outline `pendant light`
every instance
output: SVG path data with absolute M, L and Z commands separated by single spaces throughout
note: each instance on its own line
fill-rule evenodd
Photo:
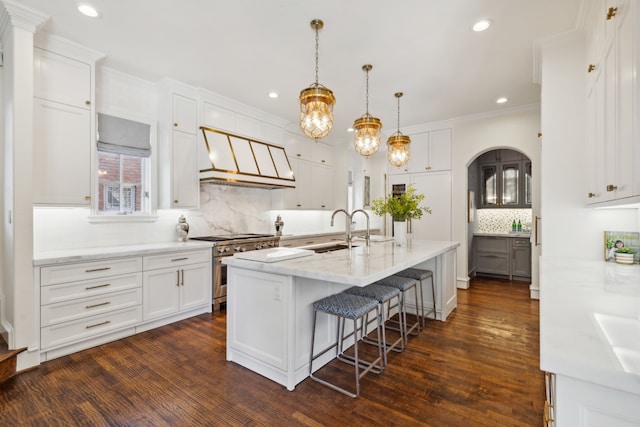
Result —
M 411 141 L 409 136 L 403 135 L 400 131 L 399 127 L 400 113 L 400 99 L 403 95 L 403 92 L 399 92 L 394 95 L 398 100 L 398 106 L 397 110 L 398 120 L 398 131 L 389 137 L 387 141 L 388 161 L 394 166 L 398 167 L 406 165 L 410 156 L 410 145 Z
M 382 126 L 381 121 L 370 114 L 368 110 L 369 96 L 369 72 L 373 66 L 369 64 L 365 64 L 362 68 L 366 73 L 366 113 L 361 117 L 355 120 L 353 127 L 354 129 L 354 148 L 362 156 L 369 156 L 373 155 L 378 151 L 380 144 L 380 133 Z
M 316 63 L 315 70 L 315 83 L 304 89 L 300 93 L 299 99 L 300 107 L 300 125 L 301 129 L 306 136 L 317 140 L 323 138 L 329 134 L 333 126 L 333 106 L 336 101 L 332 91 L 318 83 L 318 31 L 323 28 L 323 21 L 314 18 L 310 23 L 316 34 L 315 39 L 315 59 Z

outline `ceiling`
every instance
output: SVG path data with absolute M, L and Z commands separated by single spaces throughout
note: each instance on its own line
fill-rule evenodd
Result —
M 77 0 L 13 0 L 50 16 L 42 30 L 74 41 L 106 54 L 99 64 L 154 82 L 166 77 L 209 90 L 287 120 L 291 129 L 297 129 L 299 91 L 315 82 L 315 33 L 309 24 L 312 19 L 323 19 L 324 27 L 319 33 L 319 82 L 333 91 L 336 97 L 334 129 L 327 139 L 331 141 L 348 141 L 353 137 L 345 130 L 365 112 L 365 74 L 362 65 L 373 64 L 369 77 L 369 113 L 381 119 L 387 136 L 397 130 L 397 101 L 393 93 L 404 92 L 400 102 L 400 130 L 409 126 L 538 103 L 540 99 L 540 86 L 534 83 L 534 41 L 577 28 L 582 0 L 326 0 L 315 2 L 305 0 L 85 0 L 101 13 L 97 19 L 86 18 L 76 10 Z M 470 28 L 479 18 L 490 18 L 494 23 L 486 32 L 476 33 Z M 496 99 L 503 96 L 510 100 L 505 104 L 496 104 Z M 280 96 L 273 100 L 266 95 L 275 90 Z

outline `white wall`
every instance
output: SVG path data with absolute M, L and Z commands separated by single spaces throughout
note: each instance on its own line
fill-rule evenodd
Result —
M 585 76 L 584 61 L 585 43 L 580 33 L 572 33 L 548 42 L 543 48 L 542 87 L 542 115 L 541 120 L 542 136 L 542 236 L 543 256 L 556 256 L 597 260 L 603 257 L 603 230 L 639 231 L 638 209 L 595 209 L 586 207 L 585 202 L 587 175 L 591 170 L 586 166 L 585 133 L 585 81 L 577 76 Z
M 452 190 L 453 240 L 459 242 L 457 270 L 458 287 L 467 288 L 469 279 L 467 272 L 469 265 L 467 209 L 468 167 L 480 154 L 493 149 L 504 148 L 514 149 L 523 153 L 532 161 L 533 211 L 534 216 L 539 204 L 540 182 L 540 144 L 537 134 L 539 130 L 540 117 L 537 105 L 525 108 L 510 110 L 501 115 L 483 115 L 457 120 L 453 123 L 452 166 L 453 181 Z

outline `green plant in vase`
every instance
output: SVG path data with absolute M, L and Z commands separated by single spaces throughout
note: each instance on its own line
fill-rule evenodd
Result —
M 388 195 L 387 198 L 374 199 L 371 203 L 371 208 L 374 213 L 380 216 L 388 214 L 391 216 L 394 222 L 404 222 L 411 219 L 418 219 L 422 218 L 423 214 L 432 212 L 429 207 L 419 206 L 425 198 L 424 194 L 417 194 L 414 186 L 410 184 L 406 187 L 406 191 L 399 196 Z M 397 244 L 403 245 L 401 239 Z M 403 229 L 406 231 L 406 224 Z M 394 227 L 397 231 L 399 229 Z

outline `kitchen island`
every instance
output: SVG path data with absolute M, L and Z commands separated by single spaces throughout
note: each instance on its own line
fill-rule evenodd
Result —
M 395 247 L 392 241 L 372 243 L 369 252 L 363 242 L 353 249 L 310 255 L 275 262 L 267 256 L 281 248 L 256 251 L 264 256 L 262 261 L 242 259 L 238 256 L 226 258 L 228 291 L 227 310 L 227 359 L 254 371 L 292 390 L 308 376 L 308 369 L 313 313 L 312 303 L 326 296 L 340 292 L 352 286 L 364 286 L 410 267 L 431 269 L 434 273 L 437 319 L 444 321 L 457 304 L 456 281 L 456 249 L 460 243 L 445 241 L 423 241 L 413 240 L 405 247 Z M 324 348 L 335 339 L 335 319 L 319 318 L 316 333 L 316 348 Z M 318 367 L 329 362 L 334 356 L 329 352 L 313 364 Z M 427 307 L 432 305 L 430 289 L 425 289 L 423 298 Z M 415 301 L 408 298 L 408 306 L 415 306 Z

